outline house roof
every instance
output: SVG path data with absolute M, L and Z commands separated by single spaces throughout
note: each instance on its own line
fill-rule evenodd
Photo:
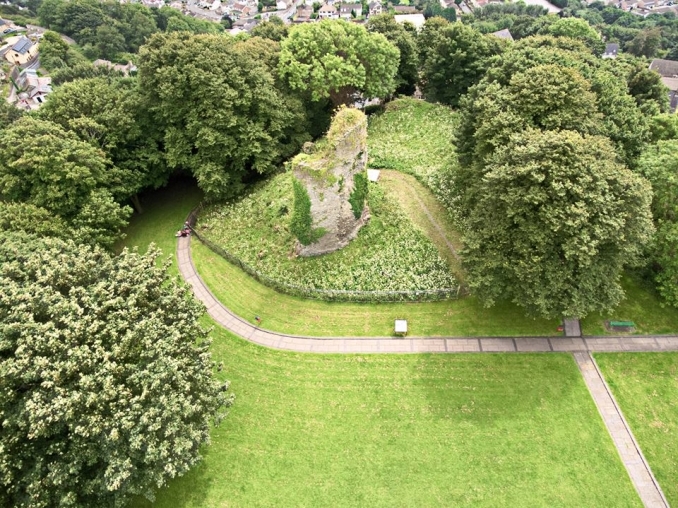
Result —
M 659 59 L 654 59 L 651 63 L 649 69 L 657 72 L 662 76 L 671 78 L 678 75 L 678 61 L 667 60 Z
M 412 6 L 397 5 L 392 8 L 398 13 L 416 13 L 416 8 Z
M 362 10 L 362 5 L 358 3 L 354 3 L 352 4 L 341 4 L 340 8 L 340 12 L 343 13 L 351 13 L 352 11 L 361 12 Z
M 606 44 L 604 55 L 612 55 L 616 56 L 619 50 L 619 44 L 613 43 Z
M 15 52 L 20 54 L 24 54 L 28 52 L 33 45 L 33 43 L 26 36 L 22 36 L 19 40 L 11 49 Z
M 501 39 L 505 39 L 513 41 L 514 40 L 511 33 L 510 33 L 509 29 L 504 29 L 499 31 L 493 32 L 490 34 Z
M 327 4 L 324 4 L 320 7 L 319 12 L 330 12 L 335 13 L 337 9 L 336 10 L 336 6 L 332 5 L 330 5 L 326 3 Z
M 374 9 L 382 6 L 381 2 L 373 1 L 368 4 L 369 9 Z

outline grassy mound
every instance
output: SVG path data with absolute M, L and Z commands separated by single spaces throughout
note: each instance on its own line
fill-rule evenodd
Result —
M 203 236 L 226 250 L 256 270 L 279 282 L 316 289 L 375 291 L 400 291 L 451 288 L 457 284 L 447 263 L 442 259 L 433 243 L 409 220 L 396 201 L 386 195 L 378 185 L 371 185 L 368 200 L 372 216 L 369 224 L 362 228 L 357 239 L 340 251 L 319 257 L 303 258 L 294 256 L 295 239 L 289 229 L 290 215 L 293 205 L 292 174 L 283 173 L 255 186 L 252 192 L 245 197 L 227 204 L 212 205 L 202 212 L 197 227 Z
M 457 123 L 457 114 L 449 107 L 410 98 L 403 98 L 387 103 L 385 112 L 369 117 L 368 136 L 369 166 L 373 168 L 392 169 L 413 175 L 425 185 L 449 208 L 454 207 L 454 197 L 449 186 L 450 174 L 456 162 L 455 148 L 453 142 L 454 130 Z

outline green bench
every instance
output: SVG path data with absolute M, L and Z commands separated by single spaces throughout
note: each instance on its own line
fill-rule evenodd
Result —
M 610 327 L 618 328 L 628 328 L 635 327 L 635 323 L 631 321 L 610 321 L 609 324 Z

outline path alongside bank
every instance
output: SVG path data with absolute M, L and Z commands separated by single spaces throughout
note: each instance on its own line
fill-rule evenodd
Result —
M 609 352 L 678 351 L 678 336 L 610 337 L 586 337 L 580 338 L 550 337 L 520 337 L 512 338 L 480 337 L 476 338 L 462 337 L 410 337 L 404 338 L 382 337 L 312 337 L 283 334 L 256 327 L 230 311 L 213 296 L 195 270 L 190 253 L 190 237 L 178 238 L 177 253 L 178 267 L 181 275 L 191 286 L 196 297 L 206 305 L 208 314 L 221 326 L 242 338 L 266 347 L 302 352 L 331 353 L 425 353 L 496 352 L 558 352 L 605 351 Z

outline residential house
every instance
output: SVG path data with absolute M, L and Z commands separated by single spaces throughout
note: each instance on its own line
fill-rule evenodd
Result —
M 278 0 L 276 3 L 276 9 L 279 10 L 286 10 L 288 7 L 288 3 L 283 0 Z
M 678 90 L 678 61 L 655 59 L 650 64 L 649 69 L 659 73 L 660 74 L 662 83 L 669 89 L 669 99 L 671 103 L 671 111 L 673 114 L 676 110 L 676 104 L 677 102 L 676 97 Z
M 17 65 L 25 65 L 34 59 L 38 54 L 38 44 L 35 44 L 25 36 L 20 36 L 17 42 L 12 45 L 6 52 L 4 56 L 11 63 Z
M 498 38 L 507 40 L 514 41 L 514 40 L 511 33 L 510 33 L 509 29 L 504 29 L 499 31 L 493 32 L 491 34 Z
M 116 71 L 121 72 L 124 76 L 128 76 L 132 73 L 137 72 L 137 68 L 131 61 L 124 65 L 120 64 L 114 64 L 110 61 L 101 59 L 97 59 L 92 64 L 96 67 L 103 66 Z
M 318 11 L 318 18 L 322 20 L 323 19 L 338 19 L 339 15 L 336 6 L 325 3 L 320 8 Z
M 397 23 L 410 23 L 415 26 L 416 29 L 420 29 L 424 25 L 425 21 L 424 15 L 420 13 L 418 14 L 406 14 L 394 15 L 394 18 Z
M 362 4 L 358 3 L 349 3 L 347 4 L 341 4 L 339 7 L 339 16 L 343 19 L 350 20 L 355 17 L 358 17 L 362 15 Z
M 414 6 L 411 6 L 397 5 L 392 7 L 395 12 L 395 14 L 415 14 L 418 12 Z
M 369 9 L 369 16 L 378 15 L 382 14 L 383 10 L 381 2 L 375 1 L 373 1 L 368 4 Z
M 312 6 L 302 5 L 297 7 L 296 14 L 292 22 L 298 23 L 302 23 L 311 21 L 311 17 L 313 13 Z
M 51 77 L 39 77 L 36 70 L 32 69 L 21 69 L 16 65 L 12 70 L 10 75 L 13 86 L 16 99 L 16 106 L 23 109 L 30 110 L 39 108 L 45 101 L 47 96 L 51 93 Z
M 616 58 L 619 51 L 619 44 L 613 43 L 608 43 L 610 44 L 606 44 L 605 50 L 602 56 L 603 59 L 614 59 Z

